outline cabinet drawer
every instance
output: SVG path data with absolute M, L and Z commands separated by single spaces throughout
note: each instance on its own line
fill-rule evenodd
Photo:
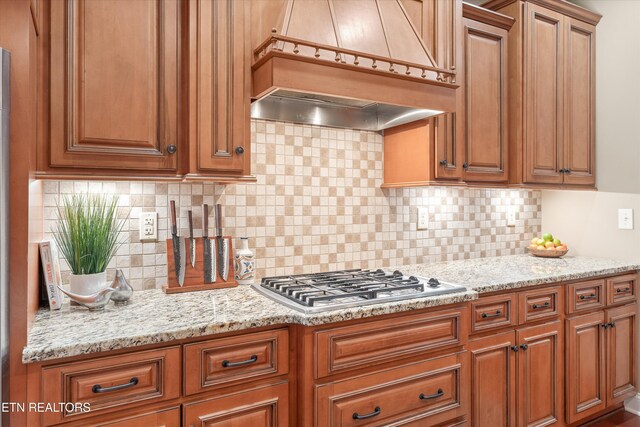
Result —
M 542 319 L 556 318 L 561 312 L 561 292 L 560 287 L 553 287 L 523 292 L 519 294 L 519 323 L 521 324 Z
M 584 282 L 572 283 L 567 286 L 568 292 L 567 301 L 568 299 L 567 309 L 567 313 L 570 314 L 577 312 L 600 308 L 604 307 L 605 303 L 605 283 L 604 279 L 597 279 Z
M 637 297 L 637 274 L 628 274 L 626 275 L 620 276 L 607 279 L 607 305 L 626 303 L 635 301 Z
M 175 408 L 160 410 L 139 415 L 125 415 L 113 420 L 101 420 L 97 422 L 93 422 L 87 419 L 82 425 L 84 427 L 130 427 L 151 426 L 174 427 L 180 427 L 180 407 L 175 407 Z
M 468 380 L 465 369 L 469 369 L 466 362 L 467 353 L 465 352 L 430 360 L 370 375 L 349 379 L 316 387 L 316 423 L 318 427 L 379 426 L 385 426 L 395 422 L 410 420 L 418 425 L 433 425 L 465 414 L 467 409 L 467 398 L 460 385 L 466 384 Z
M 280 384 L 266 387 L 258 388 L 253 387 L 235 394 L 227 395 L 194 403 L 185 404 L 183 410 L 183 426 L 236 427 L 244 426 L 259 427 L 287 427 L 289 423 L 288 382 Z
M 316 353 L 316 379 L 340 372 L 377 363 L 389 362 L 395 364 L 399 358 L 419 354 L 425 351 L 450 346 L 464 345 L 467 336 L 462 333 L 463 317 L 466 313 L 466 309 L 442 311 L 369 322 L 362 324 L 319 331 L 315 333 Z
M 179 397 L 180 377 L 180 350 L 178 346 L 165 349 L 146 351 L 123 355 L 99 358 L 88 361 L 81 361 L 44 368 L 42 374 L 43 402 L 89 403 L 91 408 L 89 413 L 77 411 L 48 412 L 44 413 L 44 424 L 49 425 L 115 410 L 121 410 L 131 405 L 163 401 Z
M 185 394 L 190 395 L 223 386 L 285 374 L 289 371 L 288 362 L 289 346 L 288 329 L 281 329 L 217 339 L 202 342 L 184 345 L 184 360 Z
M 508 294 L 506 295 L 500 295 L 492 297 L 482 298 L 471 303 L 471 332 L 478 332 L 491 329 L 508 326 L 513 326 L 517 325 L 516 312 L 516 294 Z

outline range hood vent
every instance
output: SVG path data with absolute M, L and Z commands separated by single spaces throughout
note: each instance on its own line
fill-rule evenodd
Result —
M 270 35 L 254 49 L 252 117 L 357 129 L 380 130 L 441 113 L 455 111 L 456 87 L 455 68 L 445 69 L 438 66 L 410 20 L 400 0 L 284 0 L 283 7 L 274 24 Z M 257 12 L 261 19 L 268 19 L 269 14 Z

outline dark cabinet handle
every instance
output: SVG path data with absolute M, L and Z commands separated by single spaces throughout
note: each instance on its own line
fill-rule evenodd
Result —
M 521 344 L 520 347 L 523 351 L 526 351 L 528 349 L 528 345 L 526 344 Z
M 426 400 L 438 398 L 444 395 L 443 389 L 439 388 L 436 393 L 437 394 L 427 395 L 426 395 L 422 393 L 419 395 L 419 399 L 424 400 Z
M 631 289 L 627 287 L 623 289 L 619 288 L 616 289 L 616 293 L 626 293 L 630 291 Z
M 533 304 L 532 308 L 535 309 L 541 309 L 550 307 L 550 303 L 549 302 L 545 302 L 545 303 L 540 305 L 538 304 Z
M 167 152 L 170 154 L 175 154 L 177 152 L 177 148 L 176 145 L 172 144 L 171 144 L 167 146 Z
M 245 151 L 243 147 L 239 146 L 240 147 L 236 147 L 235 150 L 236 154 L 240 155 L 244 153 L 244 151 Z
M 444 160 L 440 160 L 439 163 L 442 166 L 446 166 L 448 163 L 446 159 L 442 159 Z
M 560 169 L 559 168 L 559 173 L 563 174 L 566 173 L 566 169 L 564 168 Z
M 596 297 L 596 295 L 595 294 L 591 294 L 589 295 L 580 295 L 579 298 L 581 300 L 586 300 L 595 299 Z
M 492 314 L 482 313 L 481 317 L 484 319 L 489 318 L 495 317 L 499 317 L 502 314 L 500 310 L 496 310 L 496 312 Z
M 566 170 L 565 168 L 565 173 L 567 174 L 571 174 L 572 172 L 573 171 L 569 168 L 567 168 Z
M 511 346 L 510 348 L 512 351 L 517 352 L 519 351 L 519 347 L 515 345 Z
M 609 325 L 608 326 L 611 328 L 615 327 L 616 323 L 615 322 L 611 322 L 607 324 Z
M 607 323 L 600 324 L 601 327 L 605 329 L 606 329 L 610 326 L 609 325 L 608 323 Z
M 373 412 L 368 414 L 362 415 L 358 414 L 357 412 L 353 413 L 352 418 L 355 420 L 360 420 L 365 419 L 372 418 L 380 414 L 381 412 L 381 408 L 379 407 L 375 407 Z
M 226 368 L 229 367 L 235 367 L 247 365 L 254 363 L 259 359 L 256 355 L 253 355 L 247 360 L 236 362 L 231 362 L 227 360 L 223 360 L 222 365 L 222 367 Z
M 465 170 L 469 168 L 469 167 L 468 163 L 464 162 L 466 163 L 463 163 L 462 167 L 464 168 L 462 169 L 466 169 Z
M 107 387 L 103 387 L 99 384 L 95 384 L 92 388 L 92 393 L 103 393 L 116 391 L 132 387 L 138 384 L 139 380 L 137 377 L 132 377 L 128 383 Z

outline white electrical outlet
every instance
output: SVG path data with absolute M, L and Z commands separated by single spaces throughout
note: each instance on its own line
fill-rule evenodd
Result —
M 511 227 L 515 227 L 516 223 L 516 218 L 518 209 L 517 206 L 510 206 L 508 207 L 507 218 L 507 226 Z
M 418 207 L 417 210 L 418 214 L 417 223 L 417 229 L 420 230 L 427 230 L 428 228 L 428 208 L 424 207 Z
M 139 228 L 140 232 L 140 241 L 152 241 L 157 240 L 158 236 L 157 229 L 157 212 L 140 212 L 140 224 Z
M 618 209 L 618 228 L 625 230 L 633 230 L 633 209 Z

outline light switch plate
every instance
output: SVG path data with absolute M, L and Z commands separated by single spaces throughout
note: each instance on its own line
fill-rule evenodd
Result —
M 139 229 L 140 237 L 140 241 L 153 241 L 157 240 L 158 236 L 157 229 L 157 219 L 158 217 L 157 212 L 140 212 L 140 224 Z
M 633 209 L 618 209 L 618 228 L 624 230 L 631 230 L 634 228 L 633 223 Z
M 516 223 L 517 212 L 518 210 L 517 206 L 510 206 L 508 207 L 507 218 L 507 226 L 511 227 L 515 227 Z
M 418 214 L 417 223 L 417 229 L 420 230 L 427 230 L 428 228 L 428 208 L 426 207 L 418 207 L 417 210 Z

